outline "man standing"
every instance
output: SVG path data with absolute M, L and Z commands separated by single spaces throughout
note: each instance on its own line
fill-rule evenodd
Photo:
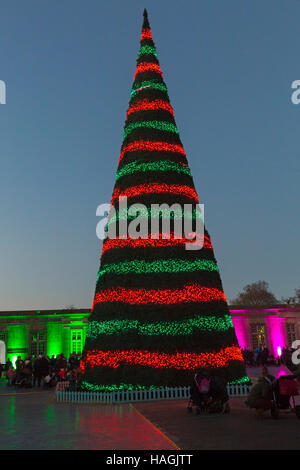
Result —
M 47 375 L 48 375 L 49 371 L 49 364 L 45 356 L 43 356 L 39 355 L 37 359 L 35 359 L 34 366 L 34 380 L 33 385 L 34 387 L 37 381 L 37 386 L 40 387 L 41 383 L 41 379 Z

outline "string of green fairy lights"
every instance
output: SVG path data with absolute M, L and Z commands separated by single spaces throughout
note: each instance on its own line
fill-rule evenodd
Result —
M 186 335 L 192 335 L 196 329 L 206 331 L 226 331 L 234 327 L 233 326 L 230 315 L 218 316 L 212 314 L 208 317 L 202 316 L 196 316 L 183 321 L 179 321 L 144 323 L 137 320 L 119 320 L 96 322 L 98 321 L 90 321 L 87 332 L 87 337 L 96 339 L 100 335 L 126 334 L 129 332 L 134 332 L 141 335 L 150 336 L 165 335 L 169 336 Z
M 167 93 L 167 88 L 165 84 L 161 82 L 157 82 L 156 80 L 146 80 L 141 82 L 135 83 L 134 84 L 132 88 L 131 95 L 132 96 L 137 92 L 147 87 L 165 92 Z
M 111 273 L 122 275 L 131 273 L 138 274 L 164 273 L 191 272 L 203 270 L 208 271 L 218 271 L 218 267 L 214 261 L 203 259 L 190 260 L 180 259 L 168 259 L 156 260 L 151 262 L 147 262 L 144 260 L 137 260 L 139 259 L 117 263 L 111 263 L 106 265 L 98 272 L 97 282 L 101 276 Z
M 157 57 L 157 53 L 155 47 L 147 45 L 142 45 L 144 46 L 141 46 L 139 51 L 138 54 L 138 58 L 139 58 L 143 55 L 155 55 L 153 56 Z
M 134 161 L 125 165 L 120 169 L 118 171 L 116 176 L 116 180 L 124 176 L 125 176 L 140 172 L 146 172 L 150 171 L 152 172 L 157 171 L 162 172 L 173 171 L 180 174 L 185 174 L 191 176 L 190 170 L 187 166 L 167 160 L 159 160 L 154 162 L 142 162 Z
M 101 385 L 92 384 L 87 381 L 82 381 L 82 389 L 87 391 L 102 392 L 110 392 L 142 390 L 151 390 L 164 389 L 164 386 L 150 385 L 144 386 L 137 384 L 131 385 L 133 384 L 124 384 L 126 383 Z M 240 378 L 232 381 L 227 382 L 227 386 L 234 385 L 245 385 L 250 383 L 248 376 L 244 376 Z
M 167 122 L 154 120 L 152 121 L 138 121 L 127 125 L 125 129 L 124 128 L 123 140 L 125 140 L 132 131 L 138 128 L 142 127 L 146 128 L 150 128 L 158 130 L 163 131 L 179 134 L 179 132 L 177 128 L 174 124 Z

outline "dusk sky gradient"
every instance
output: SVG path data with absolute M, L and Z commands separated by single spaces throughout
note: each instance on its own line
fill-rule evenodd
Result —
M 0 105 L 0 144 L 1 166 L 0 205 L 1 231 L 0 310 L 35 309 L 59 309 L 71 304 L 77 307 L 91 307 L 102 245 L 96 236 L 96 208 L 100 203 L 110 202 L 121 144 L 126 112 L 135 70 L 144 6 L 148 9 L 150 25 L 178 127 L 201 203 L 205 203 L 205 221 L 213 243 L 227 298 L 231 299 L 248 283 L 265 279 L 277 297 L 292 295 L 295 288 L 300 286 L 299 237 L 300 148 L 299 144 L 300 106 L 291 103 L 291 82 L 300 79 L 299 36 L 300 0 L 187 0 L 142 1 L 66 0 L 11 0 L 0 5 L 0 42 L 1 54 L 0 77 L 7 85 L 7 105 Z

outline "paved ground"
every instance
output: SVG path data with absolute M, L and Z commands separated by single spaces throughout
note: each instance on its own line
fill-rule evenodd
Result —
M 16 396 L 13 389 L 7 389 L 1 386 L 0 391 L 0 449 L 31 449 L 35 450 L 44 449 L 68 449 L 72 450 L 81 449 L 93 450 L 104 449 L 150 449 L 175 450 L 176 446 L 165 436 L 142 416 L 135 408 L 128 404 L 120 405 L 89 405 L 57 404 L 54 400 L 54 392 L 43 391 L 27 392 L 21 393 L 21 389 Z
M 228 415 L 191 415 L 186 412 L 186 401 L 177 401 L 150 403 L 140 403 L 135 405 L 138 410 L 167 435 L 182 449 L 213 450 L 229 450 L 292 449 L 300 449 L 300 422 L 293 414 L 283 415 L 276 421 L 268 415 L 261 420 L 257 419 L 253 410 L 249 410 L 244 404 L 244 398 L 231 398 L 232 413 Z
M 262 420 L 257 419 L 254 412 L 245 407 L 243 398 L 231 399 L 232 411 L 230 415 L 189 415 L 186 410 L 187 401 L 169 401 L 116 405 L 93 405 L 57 404 L 54 399 L 54 392 L 33 390 L 16 392 L 8 387 L 1 380 L 0 387 L 0 449 L 105 449 L 109 450 L 126 449 L 174 450 L 177 448 L 189 450 L 193 449 L 202 450 L 228 449 L 232 450 L 245 449 L 300 449 L 300 421 L 292 414 L 282 415 L 278 421 L 272 420 L 269 415 Z

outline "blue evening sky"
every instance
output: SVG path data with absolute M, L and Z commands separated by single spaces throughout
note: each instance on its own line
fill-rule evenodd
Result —
M 71 304 L 80 307 L 91 307 L 99 261 L 101 244 L 96 237 L 96 206 L 110 201 L 122 137 L 123 126 L 136 63 L 144 6 L 148 9 L 150 24 L 178 126 L 201 202 L 205 204 L 205 220 L 213 242 L 227 297 L 232 299 L 245 284 L 262 279 L 268 281 L 271 289 L 278 297 L 291 294 L 300 284 L 299 242 L 300 226 L 299 208 L 300 152 L 299 141 L 300 107 L 291 103 L 291 83 L 300 78 L 299 39 L 300 0 L 147 0 L 143 2 L 136 0 L 11 0 L 0 5 L 0 77 L 7 85 L 7 105 L 0 105 L 0 201 L 1 232 L 0 310 L 62 308 Z

